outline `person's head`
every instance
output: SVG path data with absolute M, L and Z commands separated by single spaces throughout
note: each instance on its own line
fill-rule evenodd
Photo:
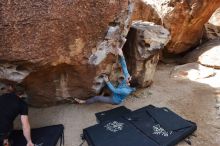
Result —
M 7 84 L 6 87 L 6 92 L 8 93 L 12 93 L 16 91 L 14 85 L 12 84 Z
M 7 93 L 7 86 L 3 84 L 1 84 L 0 91 L 0 93 L 1 95 Z
M 20 97 L 22 97 L 25 93 L 24 88 L 20 86 L 16 86 L 15 89 L 16 95 Z
M 20 96 L 24 94 L 24 88 L 18 85 L 11 84 L 7 84 L 6 87 L 6 92 L 9 93 L 14 93 L 18 96 L 20 97 Z
M 10 93 L 14 93 L 15 91 L 13 85 L 9 84 L 4 84 L 4 86 L 1 86 L 0 89 L 0 94 L 2 95 Z
M 121 83 L 125 80 L 125 79 L 124 75 L 120 75 L 118 78 L 118 82 Z
M 131 76 L 126 79 L 125 78 L 123 75 L 120 75 L 118 78 L 118 82 L 121 83 L 124 81 L 125 81 L 128 86 L 133 87 L 137 87 L 138 86 L 138 82 L 134 79 L 131 77 Z

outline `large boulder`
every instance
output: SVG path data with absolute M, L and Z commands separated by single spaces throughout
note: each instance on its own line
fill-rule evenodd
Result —
M 0 78 L 14 81 L 20 83 L 25 86 L 29 97 L 28 100 L 31 105 L 38 106 L 44 106 L 53 105 L 70 97 L 74 97 L 85 98 L 99 93 L 103 85 L 103 80 L 101 83 L 98 75 L 109 71 L 115 59 L 114 55 L 106 55 L 110 52 L 113 52 L 117 45 L 123 45 L 119 42 L 124 39 L 128 32 L 131 21 L 129 15 L 131 15 L 133 4 L 129 4 L 129 0 L 122 0 L 118 1 L 112 0 L 102 0 L 92 1 L 82 0 L 34 1 L 25 0 L 21 1 L 16 0 L 14 1 L 1 1 L 0 4 L 0 67 Z M 94 58 L 92 54 L 96 52 L 100 49 L 99 44 L 107 40 L 116 46 L 97 61 L 89 62 L 89 58 Z M 105 34 L 114 27 L 117 28 L 116 34 L 120 37 L 118 38 L 105 38 Z M 99 57 L 104 54 L 98 55 Z
M 17 0 L 13 1 L 1 1 L 0 7 L 0 82 L 12 81 L 25 87 L 28 98 L 28 103 L 34 106 L 48 106 L 67 101 L 73 97 L 83 98 L 87 98 L 101 93 L 104 86 L 103 73 L 110 75 L 111 81 L 115 82 L 118 74 L 115 67 L 117 60 L 117 48 L 123 47 L 126 42 L 127 36 L 131 26 L 133 17 L 134 3 L 127 0 L 102 0 L 92 1 L 82 0 L 34 1 L 30 1 L 26 0 L 20 1 Z M 157 44 L 150 38 L 146 38 L 149 44 L 153 43 L 151 49 L 161 49 L 168 41 L 161 42 L 158 40 Z M 165 34 L 165 40 L 170 39 L 169 34 Z M 148 28 L 160 27 L 153 24 Z M 154 66 L 157 64 L 158 58 L 155 59 Z M 143 66 L 142 70 L 146 72 L 146 68 Z M 155 32 L 160 33 L 160 31 L 156 31 L 152 33 L 152 37 Z M 136 77 L 136 80 L 140 80 L 140 77 Z M 144 82 L 140 86 L 146 86 Z M 152 79 L 145 79 L 146 82 Z M 165 29 L 161 25 L 160 29 Z M 145 46 L 142 51 L 146 49 Z
M 145 87 L 150 86 L 153 81 L 154 73 L 155 73 L 157 64 L 159 60 L 159 56 L 160 52 L 168 42 L 170 39 L 170 32 L 162 26 L 160 25 L 156 25 L 153 23 L 147 22 L 137 21 L 132 24 L 132 25 L 127 37 L 127 41 L 123 49 L 125 53 L 127 63 L 129 72 L 131 73 L 133 78 L 136 82 L 136 86 Z
M 117 59 L 117 48 L 120 48 L 132 41 L 134 42 L 132 49 L 123 49 L 127 58 L 129 70 L 140 86 L 145 87 L 149 85 L 152 79 L 158 59 L 158 50 L 165 46 L 169 53 L 181 53 L 195 46 L 199 43 L 203 33 L 203 26 L 208 21 L 212 14 L 220 5 L 220 0 L 214 0 L 210 2 L 207 0 L 163 0 L 135 0 L 131 1 L 127 0 L 101 0 L 91 1 L 85 0 L 31 1 L 25 0 L 21 1 L 16 0 L 12 1 L 0 1 L 0 79 L 9 80 L 23 85 L 27 90 L 29 104 L 36 106 L 46 106 L 56 104 L 72 97 L 86 98 L 100 93 L 105 85 L 103 79 L 102 73 L 110 75 L 111 80 L 115 81 L 117 72 L 115 66 Z M 152 26 L 148 24 L 143 27 L 131 26 L 133 20 L 141 20 L 154 22 L 159 25 L 152 24 Z M 157 26 L 162 25 L 171 32 L 171 37 L 162 31 L 164 28 Z M 130 36 L 127 36 L 130 29 L 137 37 L 132 40 Z M 160 39 L 160 35 L 168 37 L 163 40 Z M 147 29 L 152 27 L 152 33 Z M 139 40 L 140 35 L 145 38 Z M 170 39 L 169 43 L 166 42 Z
M 209 19 L 218 7 L 220 7 L 220 1 L 218 0 L 208 1 L 210 0 L 141 0 L 138 4 L 140 9 L 135 11 L 134 15 L 134 19 L 140 19 L 149 20 L 161 24 L 171 32 L 171 38 L 172 38 L 166 47 L 166 52 L 170 53 L 177 54 L 184 52 L 198 45 L 202 38 L 204 31 L 204 25 Z M 160 19 L 161 21 L 157 20 Z M 146 11 L 146 16 L 145 14 Z
M 105 35 L 107 29 L 110 23 L 114 23 L 115 18 L 123 11 L 126 11 L 128 6 L 128 0 L 121 0 L 120 2 L 112 0 L 99 0 L 95 1 L 79 0 L 67 0 L 49 1 L 45 0 L 41 1 L 34 1 L 24 0 L 22 1 L 17 0 L 13 1 L 1 1 L 1 5 L 0 10 L 1 14 L 0 25 L 0 56 L 1 60 L 13 61 L 17 61 L 17 60 L 35 64 L 40 66 L 45 65 L 55 65 L 64 63 L 76 65 L 80 64 L 86 66 L 88 58 L 95 49 L 97 42 L 102 41 Z
M 220 8 L 218 8 L 213 14 L 211 18 L 209 20 L 205 25 L 206 33 L 205 32 L 205 37 L 208 39 L 214 39 L 218 37 L 220 37 Z

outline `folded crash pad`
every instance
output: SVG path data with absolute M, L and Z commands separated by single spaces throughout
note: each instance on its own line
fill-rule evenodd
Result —
M 60 140 L 60 145 L 64 144 L 64 126 L 62 125 L 52 125 L 54 126 L 49 126 L 40 128 L 32 129 L 31 131 L 31 135 L 33 143 L 37 146 L 56 146 L 59 140 Z M 24 136 L 23 135 L 23 131 L 21 130 L 14 130 L 11 135 L 10 138 L 12 139 L 13 145 L 14 146 L 26 146 L 26 141 Z
M 188 121 L 184 119 L 167 108 L 159 108 L 155 107 L 153 108 L 148 106 L 139 110 L 133 111 L 133 112 L 124 116 L 127 120 L 128 120 L 138 129 L 148 137 L 161 146 L 173 146 L 194 132 L 197 128 L 196 124 L 192 122 Z
M 122 118 L 115 118 L 117 119 L 106 121 L 104 122 L 90 127 L 83 130 L 84 137 L 89 145 L 90 146 L 158 146 L 156 143 L 147 137 L 130 123 L 130 122 Z
M 99 123 L 113 119 L 121 116 L 125 114 L 127 114 L 131 112 L 132 111 L 124 106 L 122 106 L 109 110 L 96 113 L 95 114 L 96 118 L 98 122 Z

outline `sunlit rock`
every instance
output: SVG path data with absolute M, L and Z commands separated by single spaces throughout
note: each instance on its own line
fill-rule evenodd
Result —
M 182 61 L 183 63 L 194 62 L 196 61 L 203 65 L 210 67 L 211 67 L 219 69 L 220 67 L 220 39 L 218 38 L 211 40 L 202 45 L 198 47 L 194 50 L 191 52 L 190 52 L 185 56 L 184 57 Z
M 175 67 L 172 72 L 171 74 L 171 78 L 178 79 L 188 79 L 193 80 L 202 79 L 214 76 L 215 74 L 215 73 L 214 69 L 210 68 L 204 66 L 199 64 L 200 63 L 187 63 L 189 64 L 180 65 Z
M 135 12 L 136 12 L 134 17 L 135 19 L 142 18 L 146 21 L 152 21 L 158 24 L 161 24 L 171 32 L 171 38 L 170 42 L 166 46 L 166 52 L 171 53 L 178 54 L 186 51 L 200 44 L 202 38 L 204 33 L 204 24 L 208 22 L 209 19 L 215 11 L 216 9 L 220 7 L 220 0 L 212 0 L 211 2 L 208 0 L 181 0 L 183 1 L 175 0 L 140 0 L 139 7 Z M 144 14 L 146 11 L 146 15 Z

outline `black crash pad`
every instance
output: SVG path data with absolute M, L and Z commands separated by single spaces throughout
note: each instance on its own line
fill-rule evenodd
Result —
M 107 111 L 101 112 L 95 115 L 100 122 L 101 123 L 90 127 L 83 130 L 83 134 L 86 141 L 88 142 L 89 146 L 173 146 L 193 133 L 197 128 L 196 124 L 190 121 L 184 119 L 178 115 L 167 108 L 159 108 L 152 105 L 147 106 L 134 111 L 126 110 L 130 112 L 120 112 L 121 108 L 123 111 L 127 107 L 121 107 Z M 99 116 L 103 113 L 104 113 L 101 118 Z M 116 132 L 113 130 L 116 129 Z
M 124 106 L 121 106 L 110 110 L 104 111 L 97 113 L 95 113 L 96 118 L 98 122 L 99 123 L 113 119 L 121 116 L 125 114 L 127 114 L 131 112 L 132 111 Z
M 162 125 L 164 125 L 162 126 L 168 130 L 177 130 L 189 127 L 193 126 L 192 125 L 192 123 L 184 119 L 175 113 L 173 112 L 169 109 L 164 107 L 165 108 L 149 108 L 146 110 L 151 116 L 152 117 Z
M 126 120 L 122 118 L 116 118 L 115 120 L 111 120 L 103 122 L 103 123 L 92 126 L 83 130 L 84 136 L 84 137 L 87 141 L 89 145 L 90 146 L 159 146 L 153 141 L 147 137 L 141 132 Z
M 142 108 L 124 116 L 128 121 L 129 121 L 138 129 L 148 137 L 154 141 L 161 146 L 173 146 L 194 132 L 197 128 L 195 123 L 186 120 L 177 115 L 167 108 L 157 108 L 152 106 L 149 106 Z
M 31 131 L 31 135 L 33 143 L 37 145 L 38 146 L 56 146 L 60 138 L 60 145 L 64 144 L 64 126 L 62 125 L 52 125 L 54 126 L 49 126 L 40 128 L 32 129 Z M 21 130 L 14 130 L 11 135 L 10 137 L 11 137 L 13 144 L 13 146 L 26 146 L 26 141 L 23 135 L 23 131 Z

